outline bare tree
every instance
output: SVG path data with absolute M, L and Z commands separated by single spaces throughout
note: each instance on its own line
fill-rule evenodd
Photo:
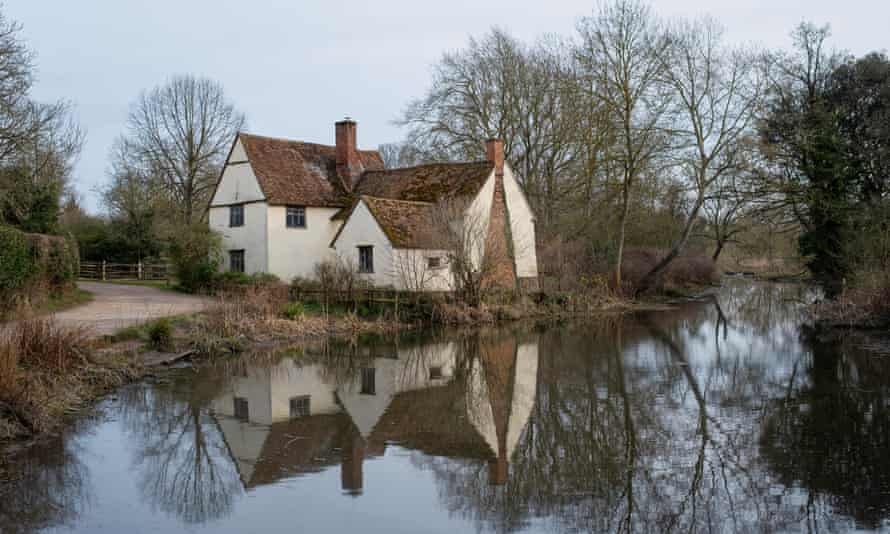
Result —
M 651 14 L 649 7 L 638 0 L 615 0 L 610 3 L 603 3 L 593 16 L 582 19 L 579 25 L 581 43 L 577 53 L 582 70 L 582 79 L 593 98 L 600 103 L 615 133 L 615 141 L 609 156 L 613 162 L 620 195 L 619 225 L 615 263 L 615 284 L 621 286 L 621 268 L 631 196 L 641 175 L 652 163 L 654 158 L 664 147 L 664 136 L 661 128 L 662 118 L 668 107 L 668 100 L 663 93 L 663 72 L 668 45 L 659 21 Z
M 387 143 L 379 145 L 378 150 L 386 168 L 395 168 L 406 167 L 421 164 L 426 161 L 423 153 L 416 147 L 409 143 Z
M 47 233 L 55 231 L 61 208 L 61 199 L 69 184 L 74 165 L 79 156 L 83 141 L 83 132 L 72 116 L 70 105 L 61 101 L 56 104 L 46 105 L 34 103 L 29 104 L 33 129 L 25 136 L 16 139 L 14 152 L 6 154 L 0 173 L 0 219 L 29 231 Z
M 487 214 L 482 212 L 466 198 L 442 197 L 431 210 L 428 230 L 439 245 L 440 249 L 446 251 L 446 263 L 452 274 L 455 293 L 467 303 L 474 306 L 480 303 L 488 281 L 497 269 L 497 255 L 489 247 Z
M 122 231 L 121 236 L 134 250 L 140 260 L 158 249 L 156 220 L 158 215 L 170 211 L 165 204 L 160 186 L 150 168 L 145 166 L 132 145 L 125 138 L 119 138 L 113 146 L 109 174 L 110 182 L 102 193 L 102 199 L 111 218 Z
M 525 45 L 502 30 L 495 29 L 481 39 L 471 39 L 468 48 L 456 53 L 446 54 L 435 68 L 432 86 L 424 97 L 410 103 L 399 123 L 410 128 L 407 144 L 417 152 L 414 160 L 431 161 L 457 159 L 477 159 L 483 156 L 482 147 L 488 138 L 504 139 L 505 155 L 514 167 L 542 222 L 550 223 L 557 211 L 555 205 L 575 184 L 570 178 L 578 147 L 573 135 L 581 120 L 573 106 L 573 60 L 569 44 L 556 38 L 541 41 L 532 46 Z
M 670 54 L 663 56 L 665 67 L 662 71 L 666 86 L 670 88 L 675 105 L 672 110 L 670 133 L 674 144 L 670 156 L 688 186 L 693 202 L 680 235 L 665 256 L 640 281 L 637 291 L 644 291 L 652 287 L 674 259 L 680 255 L 699 220 L 701 210 L 709 196 L 718 192 L 715 187 L 724 176 L 744 168 L 746 161 L 746 152 L 754 145 L 747 140 L 754 137 L 753 125 L 757 106 L 763 95 L 764 86 L 755 54 L 746 51 L 728 49 L 723 42 L 723 29 L 715 21 L 706 18 L 693 22 L 679 22 L 670 31 Z
M 411 249 L 391 249 L 392 278 L 398 283 L 399 287 L 409 291 L 419 292 L 428 291 L 439 274 L 435 268 L 430 267 L 429 262 L 423 251 Z
M 245 118 L 227 98 L 221 85 L 209 79 L 190 76 L 180 76 L 172 79 L 166 84 L 142 94 L 133 106 L 129 114 L 127 142 L 143 161 L 143 165 L 151 168 L 166 194 L 177 208 L 184 223 L 200 222 L 206 215 L 209 201 L 228 151 L 237 132 L 245 127 Z
M 716 262 L 727 244 L 737 242 L 736 236 L 746 231 L 747 225 L 742 222 L 749 211 L 751 203 L 750 194 L 736 184 L 736 175 L 726 175 L 717 181 L 714 192 L 706 200 L 702 206 L 703 215 L 709 230 L 708 238 L 714 240 L 715 248 L 711 259 Z

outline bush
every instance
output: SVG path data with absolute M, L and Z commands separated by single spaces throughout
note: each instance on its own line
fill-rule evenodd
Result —
M 280 279 L 274 274 L 262 272 L 250 275 L 240 272 L 235 272 L 227 271 L 214 274 L 212 287 L 216 290 L 225 291 L 231 291 L 241 287 L 253 285 L 275 285 L 280 284 Z
M 185 228 L 170 232 L 169 239 L 170 243 L 169 252 L 172 265 L 180 287 L 189 292 L 196 292 L 212 288 L 218 268 L 222 261 L 221 240 L 218 234 L 208 228 L 206 224 L 197 223 Z
M 282 315 L 286 318 L 290 320 L 294 320 L 304 315 L 305 311 L 303 304 L 299 302 L 295 302 L 293 303 L 289 303 L 284 306 L 282 310 Z
M 33 304 L 53 296 L 63 295 L 74 288 L 74 283 L 79 272 L 79 263 L 77 246 L 72 240 L 57 236 L 38 234 L 27 234 L 7 226 L 0 225 L 0 302 L 4 303 L 0 308 L 0 312 L 9 311 L 23 301 Z
M 214 280 L 213 284 L 215 288 L 222 289 L 232 286 L 247 285 L 252 280 L 248 275 L 242 272 L 225 271 L 214 274 Z
M 250 283 L 257 284 L 277 284 L 281 282 L 278 276 L 271 273 L 262 272 L 258 272 L 251 275 L 249 278 Z
M 673 260 L 662 277 L 660 288 L 668 286 L 677 287 L 687 287 L 693 285 L 706 285 L 714 282 L 717 275 L 716 265 L 709 255 L 688 251 Z M 627 289 L 634 290 L 643 278 L 667 253 L 665 249 L 634 247 L 625 251 L 622 263 L 622 274 L 623 284 Z
M 0 297 L 5 301 L 12 300 L 13 293 L 23 290 L 30 281 L 36 270 L 30 247 L 24 233 L 7 226 L 0 225 Z
M 149 324 L 147 328 L 147 333 L 150 347 L 156 350 L 167 350 L 172 348 L 173 329 L 171 321 L 167 318 L 161 318 Z
M 302 291 L 317 291 L 322 290 L 322 284 L 318 280 L 297 276 L 291 282 L 291 288 L 298 293 Z

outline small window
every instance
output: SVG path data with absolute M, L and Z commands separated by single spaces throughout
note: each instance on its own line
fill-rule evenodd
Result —
M 361 368 L 361 394 L 368 395 L 376 395 L 376 368 Z
M 441 258 L 439 257 L 428 257 L 427 260 L 428 268 L 435 269 L 440 267 L 441 265 Z
M 310 414 L 310 396 L 302 396 L 298 397 L 289 398 L 290 414 L 290 418 L 294 419 L 295 418 L 308 417 Z
M 244 225 L 244 205 L 234 205 L 230 207 L 230 227 L 240 227 Z
M 306 226 L 305 207 L 299 206 L 288 206 L 286 209 L 286 226 L 289 228 L 305 228 Z
M 443 378 L 442 366 L 435 366 L 429 368 L 429 374 L 430 380 L 436 380 Z
M 244 421 L 249 421 L 249 404 L 247 398 L 238 397 L 234 397 L 233 401 L 234 407 L 234 414 L 235 418 Z
M 358 249 L 359 256 L 358 269 L 360 273 L 374 273 L 373 250 L 373 246 L 359 246 Z
M 238 272 L 242 273 L 245 272 L 245 254 L 244 250 L 233 250 L 229 252 L 229 270 L 233 272 Z

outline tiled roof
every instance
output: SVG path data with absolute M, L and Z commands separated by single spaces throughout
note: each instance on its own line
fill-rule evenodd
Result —
M 419 202 L 362 196 L 361 198 L 368 207 L 371 213 L 395 248 L 426 249 L 442 248 L 441 243 L 437 243 L 433 226 L 434 204 L 426 202 Z
M 382 198 L 426 202 L 437 202 L 442 195 L 457 196 L 475 196 L 493 171 L 493 163 L 486 161 L 474 162 L 438 163 L 393 169 L 371 170 L 364 172 L 357 184 L 356 189 L 357 194 Z
M 336 170 L 335 147 L 289 140 L 265 137 L 242 133 L 238 135 L 247 153 L 250 164 L 259 182 L 260 187 L 270 204 L 292 204 L 325 207 L 342 207 L 349 204 L 347 188 L 338 177 Z M 359 157 L 364 170 L 382 169 L 384 165 L 378 151 L 359 151 Z

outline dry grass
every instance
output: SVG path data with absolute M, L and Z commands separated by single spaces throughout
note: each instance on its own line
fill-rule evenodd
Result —
M 354 314 L 323 316 L 298 315 L 291 319 L 285 318 L 283 312 L 288 302 L 288 287 L 280 284 L 264 284 L 245 287 L 221 297 L 218 303 L 195 320 L 189 333 L 189 339 L 194 349 L 202 356 L 211 356 L 223 353 L 238 352 L 244 349 L 248 343 L 260 343 L 326 336 L 348 336 L 361 333 L 390 331 L 400 328 L 400 324 L 381 320 L 371 321 L 360 319 Z
M 83 329 L 58 326 L 52 319 L 39 317 L 22 320 L 6 328 L 0 336 L 0 439 L 39 434 L 50 431 L 62 422 L 67 414 L 72 413 L 101 392 L 130 380 L 138 375 L 138 371 L 128 360 L 111 357 L 99 358 L 93 352 L 87 332 Z
M 815 312 L 820 321 L 831 326 L 839 326 L 857 328 L 885 328 L 890 327 L 890 286 L 878 288 L 858 288 L 847 291 L 835 300 L 824 302 L 815 306 Z

